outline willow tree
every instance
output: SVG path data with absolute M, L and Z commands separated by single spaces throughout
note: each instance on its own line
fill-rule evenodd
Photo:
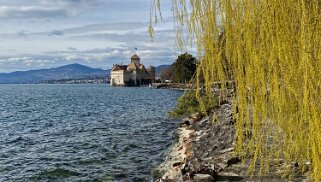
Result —
M 234 115 L 236 119 L 236 152 L 242 157 L 244 153 L 252 157 L 252 165 L 250 170 L 254 170 L 255 163 L 259 161 L 260 165 L 259 171 L 262 175 L 268 173 L 274 158 L 283 158 L 289 163 L 295 161 L 302 171 L 309 171 L 310 177 L 316 181 L 321 181 L 321 51 L 321 0 L 188 0 L 172 0 L 173 9 L 177 31 L 177 41 L 180 46 L 191 43 L 196 45 L 200 62 L 197 75 L 204 75 L 206 94 L 211 95 L 211 89 L 216 82 L 225 82 L 231 79 L 235 82 L 236 93 L 233 100 L 235 110 Z M 155 0 L 155 11 L 159 5 L 159 0 Z M 154 33 L 151 27 L 150 32 Z

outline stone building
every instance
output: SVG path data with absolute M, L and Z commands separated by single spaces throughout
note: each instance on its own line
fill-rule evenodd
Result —
M 155 68 L 152 66 L 148 66 L 147 68 L 142 64 L 140 62 L 140 58 L 138 55 L 134 54 L 131 58 L 131 63 L 127 65 L 122 65 L 117 64 L 112 67 L 110 75 L 110 85 L 113 86 L 133 86 L 148 85 L 154 82 L 155 80 Z

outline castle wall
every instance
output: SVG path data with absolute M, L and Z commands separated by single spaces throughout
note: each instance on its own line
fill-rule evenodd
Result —
M 120 70 L 116 71 L 112 71 L 111 74 L 110 84 L 113 85 L 125 85 L 125 79 L 126 79 L 125 75 L 124 70 Z

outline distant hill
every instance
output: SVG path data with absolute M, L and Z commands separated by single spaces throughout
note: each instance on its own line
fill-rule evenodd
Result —
M 41 82 L 47 80 L 51 80 L 74 79 L 80 79 L 106 77 L 110 74 L 110 70 L 106 70 L 93 68 L 79 64 L 69 64 L 71 65 L 67 65 L 55 68 L 48 69 L 44 69 L 25 71 L 20 71 L 9 73 L 0 73 L 0 84 L 19 83 L 34 83 Z
M 155 66 L 155 71 L 157 75 L 159 75 L 161 70 L 165 68 L 167 68 L 171 66 L 172 65 L 160 65 L 156 67 Z

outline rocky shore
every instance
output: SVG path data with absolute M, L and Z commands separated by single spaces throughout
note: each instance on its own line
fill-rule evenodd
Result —
M 235 135 L 234 122 L 232 115 L 232 108 L 230 103 L 222 105 L 218 108 L 210 113 L 209 116 L 203 118 L 199 118 L 195 115 L 182 120 L 179 127 L 175 132 L 175 141 L 165 160 L 154 170 L 154 181 L 163 182 L 190 181 L 200 182 L 221 181 L 289 181 L 289 179 L 277 177 L 281 166 L 288 168 L 290 168 L 295 171 L 296 167 L 295 163 L 288 165 L 284 164 L 280 158 L 279 160 L 279 165 L 273 168 L 269 176 L 262 177 L 254 176 L 249 176 L 248 171 L 249 161 L 242 162 L 234 153 L 234 145 L 233 143 Z M 306 176 L 300 176 L 299 173 L 290 180 L 292 181 L 308 181 Z

